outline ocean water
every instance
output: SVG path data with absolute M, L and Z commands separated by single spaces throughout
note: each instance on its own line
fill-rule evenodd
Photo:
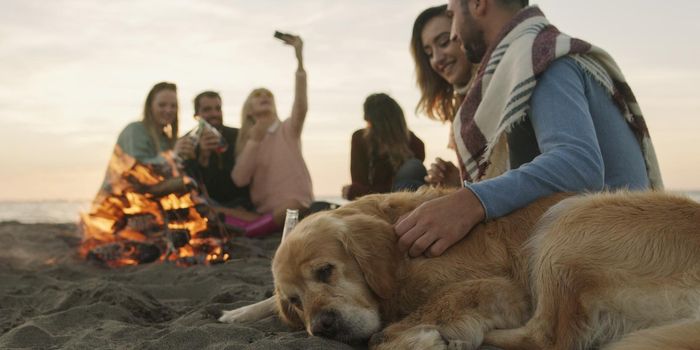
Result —
M 79 216 L 79 212 L 88 210 L 91 200 L 48 200 L 46 201 L 0 201 L 0 222 L 7 221 L 15 221 L 23 223 L 77 223 Z M 341 204 L 347 202 L 339 197 L 327 196 L 316 199 Z M 683 193 L 695 200 L 700 202 L 700 191 L 683 191 Z

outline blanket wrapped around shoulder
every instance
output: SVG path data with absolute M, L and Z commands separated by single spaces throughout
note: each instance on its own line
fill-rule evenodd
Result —
M 579 39 L 569 37 L 550 24 L 537 6 L 531 6 L 520 11 L 500 34 L 500 40 L 486 52 L 476 77 L 455 119 L 454 130 L 457 140 L 457 148 L 462 162 L 464 179 L 470 182 L 478 181 L 500 175 L 509 169 L 509 155 L 506 135 L 514 124 L 525 119 L 530 106 L 530 99 L 537 83 L 537 79 L 555 59 L 569 55 L 589 73 L 610 93 L 639 142 L 645 159 L 650 184 L 653 189 L 663 188 L 659 167 L 647 127 L 638 104 L 620 69 L 610 55 L 601 49 Z

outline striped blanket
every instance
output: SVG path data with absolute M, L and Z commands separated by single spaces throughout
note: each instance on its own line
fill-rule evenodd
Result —
M 663 185 L 655 154 L 643 116 L 634 96 L 618 66 L 606 52 L 584 41 L 567 36 L 550 24 L 537 6 L 531 6 L 520 11 L 503 31 L 497 45 L 492 46 L 486 53 L 476 77 L 454 121 L 454 133 L 457 139 L 457 150 L 463 163 L 462 174 L 465 180 L 474 182 L 500 175 L 509 169 L 509 161 L 506 135 L 514 124 L 525 118 L 529 109 L 531 95 L 535 88 L 538 76 L 546 70 L 551 62 L 568 54 L 608 90 L 637 137 L 643 152 L 651 185 L 655 189 L 661 189 Z

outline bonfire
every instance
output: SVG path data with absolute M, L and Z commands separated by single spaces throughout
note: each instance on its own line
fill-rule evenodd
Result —
M 220 263 L 230 258 L 229 232 L 219 222 L 207 202 L 199 193 L 196 182 L 183 174 L 172 152 L 168 151 L 161 154 L 166 164 L 142 164 L 116 146 L 110 161 L 103 186 L 93 202 L 90 212 L 81 214 L 80 228 L 84 237 L 79 253 L 88 260 L 112 267 L 116 267 L 162 261 L 184 265 Z

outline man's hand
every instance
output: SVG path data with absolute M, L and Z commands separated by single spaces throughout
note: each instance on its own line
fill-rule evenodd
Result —
M 177 140 L 174 147 L 174 151 L 177 155 L 183 159 L 193 159 L 195 156 L 195 145 L 192 139 L 188 136 L 183 136 Z
M 474 226 L 483 221 L 485 214 L 482 204 L 472 191 L 467 188 L 463 188 L 446 196 L 434 199 L 422 204 L 409 214 L 398 221 L 394 227 L 395 232 L 399 237 L 399 248 L 403 251 L 408 251 L 410 257 L 416 257 L 422 254 L 428 257 L 435 257 L 440 255 L 447 249 L 465 237 Z
M 434 163 L 432 163 L 425 180 L 428 184 L 435 185 L 440 185 L 452 187 L 461 187 L 461 180 L 459 170 L 453 163 L 444 160 L 438 157 L 436 158 Z
M 199 143 L 200 152 L 203 152 L 209 154 L 218 148 L 220 142 L 219 137 L 213 132 L 209 130 L 205 129 L 202 133 L 200 138 Z

